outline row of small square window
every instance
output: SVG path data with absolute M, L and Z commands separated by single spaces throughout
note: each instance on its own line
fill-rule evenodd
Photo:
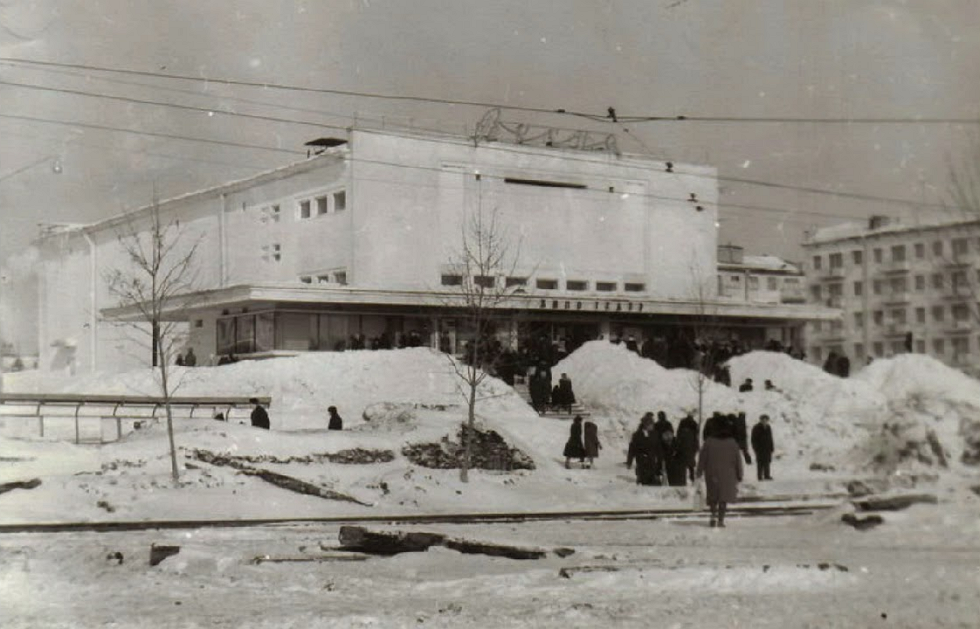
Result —
M 489 276 L 473 276 L 472 281 L 474 286 L 489 288 L 500 287 L 500 278 Z M 589 280 L 565 280 L 564 290 L 579 292 L 589 291 L 592 284 Z M 539 290 L 559 290 L 559 283 L 558 279 L 536 278 L 534 287 Z M 529 278 L 512 276 L 503 278 L 503 284 L 504 288 L 523 287 L 529 286 Z M 463 286 L 463 276 L 456 274 L 442 274 L 441 279 L 442 286 Z M 610 281 L 596 281 L 594 290 L 598 292 L 615 292 L 619 290 L 619 283 Z M 624 292 L 645 292 L 645 284 L 636 282 L 624 282 L 623 287 Z
M 969 253 L 969 238 L 954 238 L 951 243 L 951 251 L 954 256 L 961 256 Z M 891 262 L 903 262 L 907 260 L 907 245 L 894 245 L 890 247 Z M 828 255 L 828 261 L 830 268 L 838 268 L 843 267 L 843 253 L 834 253 Z M 933 241 L 931 248 L 933 256 L 940 257 L 945 255 L 945 242 L 941 240 Z M 926 259 L 926 244 L 920 242 L 913 244 L 915 259 Z M 853 250 L 851 255 L 854 265 L 863 265 L 863 250 Z M 882 248 L 875 248 L 872 252 L 874 263 L 884 263 L 884 252 Z M 818 255 L 813 257 L 813 267 L 818 270 L 822 268 L 822 256 Z M 977 239 L 977 248 L 980 249 L 980 239 Z
M 933 338 L 930 342 L 932 355 L 942 357 L 946 356 L 947 346 L 946 340 L 956 359 L 968 359 L 972 353 L 971 348 L 970 337 L 965 336 L 946 339 L 942 338 Z M 904 340 L 896 340 L 888 344 L 888 348 L 892 354 L 908 353 L 909 349 Z M 872 356 L 879 358 L 884 357 L 886 345 L 884 342 L 872 342 Z M 926 339 L 914 339 L 912 348 L 914 353 L 925 354 L 927 347 Z M 860 360 L 865 358 L 865 348 L 863 343 L 853 343 L 853 355 Z M 814 359 L 819 362 L 823 359 L 821 347 L 814 347 L 812 351 Z M 841 354 L 843 348 L 836 346 L 832 346 L 825 349 Z M 980 349 L 980 337 L 978 337 L 977 345 Z
M 347 273 L 345 269 L 325 272 L 319 274 L 305 275 L 299 277 L 300 282 L 307 284 L 314 284 L 333 283 L 343 285 L 347 285 Z
M 886 282 L 882 280 L 874 280 L 872 284 L 873 295 L 883 295 L 886 284 L 892 294 L 905 292 L 909 290 L 907 278 L 903 277 L 896 277 Z M 949 286 L 956 288 L 965 288 L 969 286 L 969 277 L 966 270 L 950 272 Z M 946 277 L 941 273 L 931 274 L 931 284 L 934 289 L 944 289 L 947 285 Z M 843 297 L 843 283 L 834 283 L 827 286 L 829 297 Z M 914 290 L 923 292 L 926 288 L 926 275 L 915 275 L 914 280 Z M 852 287 L 854 296 L 863 296 L 864 281 L 854 281 Z M 821 300 L 823 293 L 821 285 L 812 285 L 811 291 L 815 299 Z M 980 285 L 980 269 L 975 271 L 977 284 Z
M 346 191 L 342 190 L 327 194 L 319 195 L 305 199 L 301 199 L 296 202 L 295 216 L 299 219 L 306 219 L 330 213 L 340 212 L 346 210 Z M 279 222 L 282 211 L 282 204 L 273 204 L 262 208 L 263 221 Z
M 965 237 L 952 239 L 950 249 L 953 256 L 963 256 L 968 254 L 970 239 Z M 907 260 L 907 245 L 902 244 L 890 246 L 891 262 L 903 262 Z M 844 253 L 833 253 L 828 255 L 828 263 L 830 268 L 842 268 L 844 264 Z M 940 239 L 932 243 L 931 250 L 934 257 L 942 258 L 946 253 L 946 243 Z M 926 259 L 926 243 L 919 242 L 913 244 L 914 255 L 916 259 Z M 850 252 L 853 264 L 863 265 L 864 250 L 854 250 Z M 884 249 L 875 247 L 872 251 L 874 262 L 880 264 L 884 262 Z M 813 269 L 818 270 L 822 268 L 823 255 L 814 255 L 813 260 Z M 976 238 L 976 248 L 980 251 L 980 238 Z
M 950 317 L 953 322 L 964 324 L 971 324 L 971 308 L 966 304 L 955 304 L 950 307 Z M 891 323 L 905 324 L 908 320 L 908 308 L 894 308 L 887 311 Z M 933 305 L 930 310 L 933 322 L 945 322 L 945 306 L 939 305 Z M 919 324 L 925 324 L 927 320 L 927 309 L 923 307 L 914 308 L 915 316 L 915 322 Z M 865 321 L 864 312 L 854 312 L 851 316 L 855 328 L 863 329 Z M 872 314 L 872 319 L 875 325 L 885 325 L 885 310 L 874 310 Z M 840 331 L 843 327 L 843 322 L 838 320 L 829 322 L 830 331 Z M 821 331 L 823 325 L 818 321 L 813 324 L 815 331 Z

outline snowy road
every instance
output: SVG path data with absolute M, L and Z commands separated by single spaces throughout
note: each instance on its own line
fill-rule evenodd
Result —
M 586 627 L 975 627 L 980 579 L 980 541 L 968 520 L 939 531 L 932 525 L 936 511 L 923 506 L 874 531 L 860 533 L 842 526 L 829 514 L 800 517 L 734 519 L 725 530 L 710 530 L 700 522 L 624 521 L 412 526 L 410 530 L 429 530 L 477 540 L 577 550 L 571 557 L 521 561 L 460 554 L 446 549 L 352 562 L 250 563 L 255 556 L 314 557 L 337 543 L 337 525 L 315 525 L 220 529 L 100 533 L 14 534 L 0 536 L 0 620 L 3 627 Z M 181 544 L 182 552 L 153 568 L 147 564 L 152 542 Z M 112 550 L 125 554 L 122 566 L 105 560 Z M 595 568 L 562 578 L 561 568 Z

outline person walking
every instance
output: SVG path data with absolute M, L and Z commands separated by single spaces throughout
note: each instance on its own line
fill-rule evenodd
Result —
M 336 406 L 329 406 L 328 411 L 329 415 L 328 430 L 343 430 L 343 422 L 342 418 L 338 413 Z
M 531 380 L 529 387 L 529 391 L 532 402 L 532 406 L 541 416 L 546 412 L 551 396 L 550 376 L 548 372 L 539 368 L 535 372 Z
M 197 362 L 197 358 L 192 347 L 189 347 L 185 356 L 184 361 L 185 366 L 190 367 L 196 366 Z
M 571 414 L 572 407 L 575 403 L 575 396 L 573 391 L 572 382 L 566 373 L 562 373 L 559 380 L 556 391 L 552 396 L 552 405 L 558 409 L 565 408 L 567 413 Z
M 770 467 L 774 446 L 773 437 L 768 415 L 762 413 L 757 424 L 753 426 L 751 433 L 751 444 L 756 456 L 757 479 L 760 481 L 767 480 L 772 480 Z
M 687 466 L 685 457 L 676 438 L 672 429 L 664 431 L 661 435 L 662 466 L 664 477 L 668 486 L 685 486 L 687 475 Z
M 659 440 L 654 430 L 653 413 L 648 413 L 641 421 L 640 427 L 632 436 L 630 448 L 636 463 L 636 472 L 637 484 L 648 485 L 656 485 L 660 483 L 658 473 L 657 464 L 661 459 Z M 628 461 L 628 468 L 632 461 Z
M 744 471 L 740 450 L 735 438 L 732 423 L 729 419 L 718 423 L 705 440 L 699 455 L 697 470 L 698 478 L 705 477 L 706 497 L 710 512 L 709 526 L 714 527 L 724 527 L 727 505 L 737 498 L 738 483 L 742 480 Z
M 680 421 L 677 431 L 677 445 L 683 458 L 688 473 L 689 479 L 693 482 L 695 479 L 697 456 L 700 446 L 699 432 L 698 425 L 691 415 L 688 415 Z
M 746 378 L 739 388 L 739 392 L 752 392 L 754 388 L 753 383 L 751 378 Z
M 563 454 L 566 457 L 565 464 L 566 469 L 570 468 L 570 460 L 577 457 L 583 465 L 586 454 L 583 442 L 583 436 L 582 432 L 583 428 L 583 419 L 580 415 L 576 415 L 571 425 L 569 438 L 564 447 Z
M 584 422 L 584 444 L 585 454 L 588 460 L 588 464 L 591 469 L 594 465 L 594 459 L 598 457 L 602 446 L 598 436 L 597 425 L 591 421 Z
M 254 405 L 251 415 L 251 426 L 261 428 L 268 430 L 270 429 L 270 419 L 266 410 L 259 402 L 258 398 L 250 398 L 249 402 Z
M 636 429 L 631 437 L 627 453 L 627 458 L 626 465 L 627 469 L 631 469 L 632 463 L 636 460 L 637 456 L 635 445 L 638 443 L 635 438 L 637 434 L 644 428 L 644 422 L 649 421 L 652 426 L 653 418 L 653 412 L 647 412 L 642 417 Z

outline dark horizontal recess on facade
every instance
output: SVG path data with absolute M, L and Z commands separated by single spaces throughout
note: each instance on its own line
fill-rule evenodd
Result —
M 586 189 L 587 185 L 573 183 L 556 181 L 518 178 L 505 178 L 504 182 L 510 184 L 525 185 L 543 187 L 557 188 Z

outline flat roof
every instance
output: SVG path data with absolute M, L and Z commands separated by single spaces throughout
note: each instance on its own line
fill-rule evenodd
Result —
M 218 309 L 228 309 L 278 304 L 290 304 L 310 306 L 411 307 L 425 310 L 463 308 L 461 294 L 450 291 L 394 290 L 340 286 L 309 285 L 298 283 L 256 283 L 206 290 L 182 296 L 169 311 L 169 316 L 175 320 L 188 317 L 189 313 Z M 586 314 L 621 316 L 673 315 L 696 317 L 746 318 L 789 321 L 838 320 L 841 316 L 841 310 L 807 304 L 774 304 L 719 300 L 700 302 L 696 300 L 658 299 L 643 296 L 557 295 L 528 293 L 511 295 L 497 309 L 525 312 Z M 101 310 L 104 317 L 115 319 L 135 319 L 139 314 L 134 307 L 115 307 Z

